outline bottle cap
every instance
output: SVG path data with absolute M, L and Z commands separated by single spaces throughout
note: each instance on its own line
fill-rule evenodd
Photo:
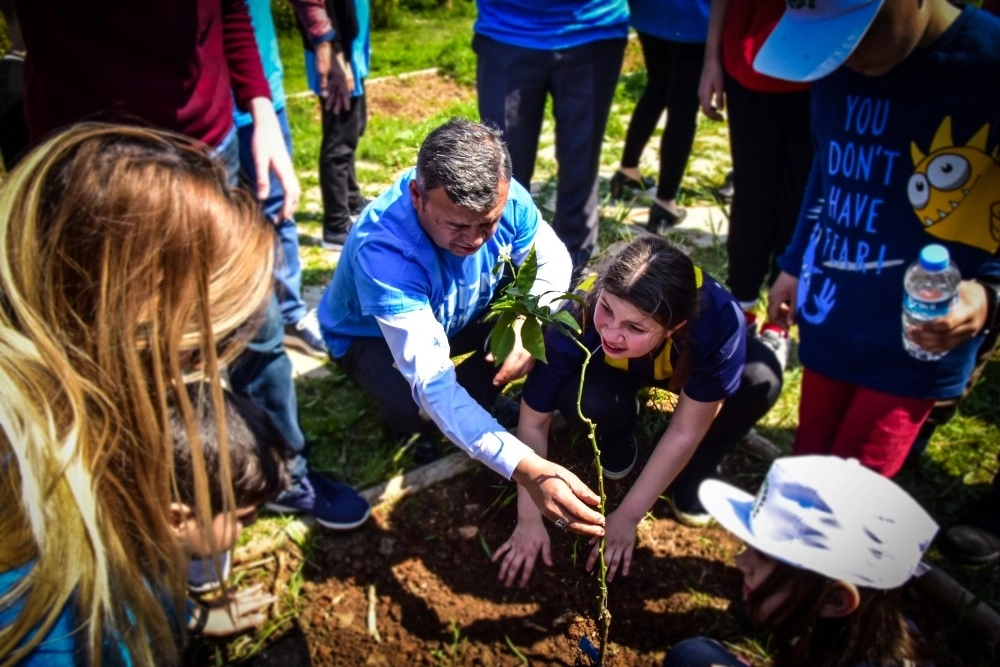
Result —
M 950 260 L 949 252 L 944 246 L 937 244 L 931 244 L 926 246 L 922 249 L 919 257 L 919 261 L 922 267 L 928 271 L 941 271 L 947 268 Z

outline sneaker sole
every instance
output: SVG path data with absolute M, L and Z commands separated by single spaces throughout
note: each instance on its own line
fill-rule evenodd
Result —
M 695 528 L 703 528 L 709 526 L 714 520 L 710 514 L 689 514 L 678 510 L 671 497 L 666 497 L 665 499 L 672 515 L 677 522 L 688 527 Z
M 328 529 L 337 530 L 350 530 L 358 527 L 364 524 L 371 516 L 371 508 L 369 508 L 361 519 L 348 523 L 336 523 L 322 520 L 314 515 L 309 514 L 318 524 Z M 287 514 L 307 514 L 309 513 L 299 509 L 272 503 L 265 503 L 264 508 L 272 513 Z
M 606 480 L 617 481 L 629 475 L 635 467 L 637 460 L 637 449 L 631 463 L 631 464 L 621 471 L 610 471 L 607 469 L 602 467 L 602 472 L 603 476 Z

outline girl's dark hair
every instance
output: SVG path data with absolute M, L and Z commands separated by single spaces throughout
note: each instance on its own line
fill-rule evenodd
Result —
M 232 483 L 235 503 L 238 508 L 256 506 L 273 499 L 288 486 L 289 478 L 284 461 L 289 448 L 281 432 L 266 413 L 247 399 L 225 390 L 224 395 L 224 422 L 227 433 L 232 473 Z M 186 388 L 195 412 L 195 417 L 202 448 L 212 514 L 224 511 L 223 490 L 221 482 L 220 441 L 208 386 L 193 384 Z M 178 411 L 172 407 L 170 411 L 170 425 L 174 446 L 174 461 L 178 501 L 193 507 L 195 503 L 195 478 L 192 451 L 184 423 Z
M 603 290 L 629 302 L 663 326 L 669 328 L 693 318 L 696 313 L 698 296 L 694 265 L 689 257 L 662 238 L 649 236 L 635 239 L 618 252 L 611 255 L 599 272 L 596 284 L 589 294 L 591 302 Z M 588 303 L 588 311 L 593 312 L 593 303 Z
M 774 665 L 778 667 L 808 665 L 818 667 L 851 666 L 859 664 L 902 665 L 905 659 L 922 665 L 926 659 L 926 650 L 915 638 L 902 614 L 899 590 L 878 590 L 859 587 L 860 605 L 854 612 L 842 618 L 820 618 L 819 613 L 828 595 L 836 584 L 834 580 L 809 570 L 776 561 L 776 567 L 763 583 L 751 592 L 747 600 L 747 608 L 750 618 L 758 620 L 777 640 Z M 785 600 L 766 618 L 761 617 L 763 602 L 780 590 L 787 593 Z

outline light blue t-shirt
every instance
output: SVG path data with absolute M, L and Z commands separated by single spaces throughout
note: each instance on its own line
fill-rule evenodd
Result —
M 265 76 L 269 84 L 273 106 L 276 112 L 285 108 L 286 98 L 283 83 L 283 66 L 281 61 L 276 32 L 272 17 L 270 0 L 246 0 Z M 245 127 L 251 125 L 253 121 L 250 113 L 241 111 L 234 105 L 234 119 L 237 127 Z
M 688 43 L 704 43 L 707 38 L 710 0 L 629 0 L 630 22 L 636 31 L 669 41 Z
M 629 30 L 629 10 L 627 0 L 477 0 L 478 16 L 474 26 L 474 32 L 503 43 L 523 48 L 543 50 L 558 50 L 572 48 L 599 40 L 626 38 Z
M 496 233 L 472 256 L 460 257 L 436 245 L 421 227 L 409 190 L 416 169 L 409 169 L 389 189 L 365 209 L 348 238 L 332 281 L 326 290 L 318 307 L 319 321 L 330 353 L 336 358 L 343 357 L 354 338 L 383 336 L 375 317 L 400 314 L 429 307 L 450 337 L 484 313 L 501 279 L 492 271 L 503 251 L 519 262 L 528 253 L 542 219 L 529 193 L 515 181 L 511 180 L 507 201 Z

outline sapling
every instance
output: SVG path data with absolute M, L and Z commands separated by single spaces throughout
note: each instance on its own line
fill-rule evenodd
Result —
M 587 428 L 597 471 L 599 503 L 598 511 L 606 515 L 606 496 L 599 450 L 596 438 L 596 425 L 582 413 L 583 383 L 591 357 L 590 351 L 580 342 L 578 335 L 582 332 L 581 325 L 571 313 L 564 309 L 557 309 L 552 306 L 570 299 L 584 305 L 584 301 L 579 295 L 569 292 L 548 292 L 541 294 L 530 294 L 537 272 L 537 259 L 533 246 L 520 267 L 514 267 L 509 250 L 501 252 L 497 265 L 493 268 L 494 275 L 508 269 L 513 277 L 501 290 L 499 295 L 491 304 L 487 319 L 497 319 L 490 334 L 490 351 L 496 365 L 500 366 L 513 349 L 519 332 L 522 346 L 537 360 L 546 362 L 543 328 L 553 328 L 573 341 L 584 354 L 576 402 L 577 414 Z M 600 589 L 598 615 L 601 632 L 598 666 L 603 665 L 607 646 L 611 617 L 608 607 L 607 568 L 604 551 L 605 543 L 603 536 L 599 543 L 599 583 Z

